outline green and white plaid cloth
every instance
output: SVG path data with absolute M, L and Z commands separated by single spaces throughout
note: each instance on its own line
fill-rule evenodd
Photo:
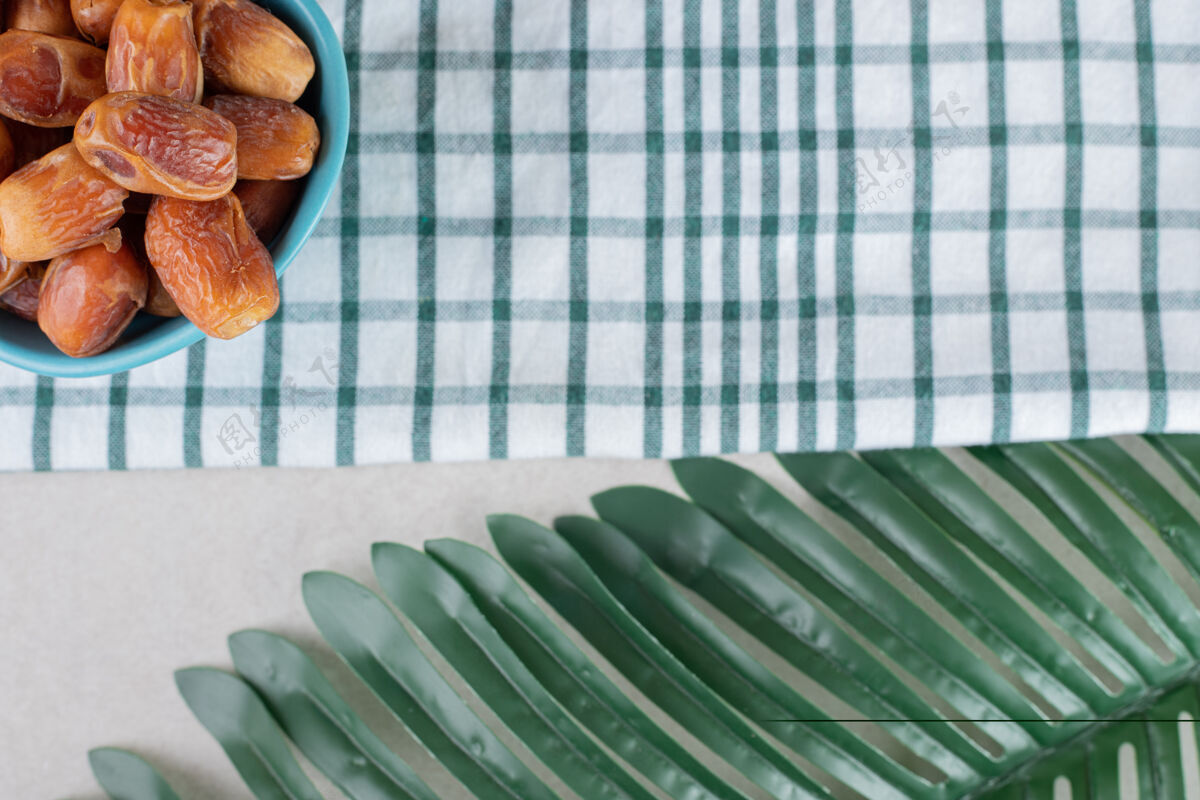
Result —
M 353 126 L 340 195 L 283 284 L 284 306 L 271 323 L 233 342 L 209 342 L 125 375 L 94 380 L 51 380 L 0 369 L 0 467 L 20 469 L 337 464 L 574 455 L 657 457 L 717 452 L 859 448 L 1095 436 L 1127 431 L 1200 430 L 1200 2 L 1185 0 L 348 0 L 325 5 L 343 35 L 351 71 Z

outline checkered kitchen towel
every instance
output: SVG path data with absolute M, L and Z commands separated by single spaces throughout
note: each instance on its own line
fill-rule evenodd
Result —
M 1200 430 L 1200 3 L 1185 0 L 347 0 L 327 0 L 328 13 L 343 30 L 351 73 L 354 126 L 339 199 L 283 283 L 284 309 L 270 324 L 233 342 L 211 342 L 116 378 L 53 381 L 0 370 L 0 465 L 11 468 L 303 465 L 573 455 L 666 456 L 734 451 L 831 449 L 1057 438 L 1152 430 Z

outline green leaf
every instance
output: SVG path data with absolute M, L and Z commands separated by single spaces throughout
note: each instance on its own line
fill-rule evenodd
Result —
M 97 748 L 88 753 L 89 763 L 96 780 L 112 800 L 179 800 L 178 795 L 161 775 L 145 760 L 131 752 L 115 748 Z
M 782 800 L 796 800 L 828 797 L 827 793 L 763 738 L 716 694 L 665 649 L 617 602 L 576 553 L 554 532 L 520 517 L 492 516 L 487 522 L 497 547 L 508 563 L 645 695 L 756 784 Z
M 373 546 L 373 566 L 381 587 L 396 607 L 415 624 L 518 738 L 580 796 L 602 800 L 654 800 L 654 796 L 619 766 L 574 723 L 487 622 L 458 582 L 429 556 L 407 547 L 383 543 Z
M 701 596 L 797 668 L 808 673 L 864 715 L 877 722 L 911 750 L 930 761 L 958 783 L 1000 771 L 980 745 L 947 720 L 820 609 L 784 581 L 714 519 L 681 498 L 647 487 L 624 487 L 596 495 L 591 499 L 601 517 L 627 534 L 665 572 Z M 960 710 L 974 718 L 998 720 L 984 726 L 987 732 L 1019 752 L 1033 751 L 1030 738 L 984 698 L 955 689 L 942 666 L 931 666 L 936 659 L 949 668 L 967 669 L 966 663 L 978 659 L 949 637 L 943 637 L 939 660 L 930 655 L 914 662 L 925 669 L 916 673 L 957 700 Z M 867 570 L 846 562 L 854 577 L 847 584 L 878 594 L 881 601 L 872 606 L 880 616 L 904 612 L 877 642 L 891 649 L 908 648 L 905 637 L 936 632 L 922 621 L 925 615 Z M 797 531 L 818 550 L 822 542 L 803 526 Z M 865 615 L 848 619 L 870 619 Z
M 398 619 L 375 594 L 351 579 L 333 573 L 315 572 L 304 575 L 303 592 L 306 605 L 321 634 L 370 688 L 414 734 L 468 789 L 482 799 L 558 800 L 557 796 L 520 761 L 465 704 L 419 649 Z
M 1048 445 L 1021 445 L 969 449 L 972 454 L 1016 488 L 1079 550 L 1125 594 L 1154 631 L 1177 658 L 1170 670 L 1177 678 L 1200 651 L 1200 617 L 1193 613 L 1180 615 L 1180 609 L 1195 608 L 1142 542 L 1083 480 Z
M 952 538 L 1005 579 L 1068 634 L 1075 638 L 1094 658 L 1127 687 L 1120 696 L 1091 698 L 1100 709 L 1110 711 L 1128 702 L 1149 683 L 1169 678 L 1162 664 L 1149 647 L 1113 612 L 1089 591 L 997 502 L 940 451 L 927 450 L 887 451 L 863 454 L 863 459 L 899 489 Z
M 624 606 L 666 647 L 729 703 L 784 744 L 867 797 L 903 799 L 932 790 L 932 786 L 895 763 L 829 717 L 743 650 L 668 583 L 641 550 L 613 526 L 581 516 L 556 519 L 555 527 Z
M 1163 539 L 1189 570 L 1193 577 L 1200 579 L 1200 524 L 1173 495 L 1130 455 L 1112 440 L 1092 440 L 1064 443 L 1060 446 L 1098 476 L 1151 526 L 1159 532 Z
M 890 800 L 1054 800 L 1065 780 L 1075 800 L 1122 800 L 1120 785 L 1132 780 L 1144 800 L 1178 800 L 1186 795 L 1200 701 L 1200 613 L 1188 594 L 1200 572 L 1200 521 L 1189 511 L 1200 499 L 1163 484 L 1136 454 L 1111 440 L 970 448 L 969 453 L 992 474 L 982 481 L 957 458 L 932 449 L 780 456 L 780 464 L 837 527 L 828 529 L 800 507 L 796 485 L 780 486 L 718 459 L 686 459 L 672 466 L 689 499 L 656 489 L 624 486 L 593 498 L 601 520 L 562 517 L 555 531 L 514 516 L 489 518 L 493 539 L 508 564 L 604 657 L 594 661 L 529 596 L 511 572 L 481 549 L 449 539 L 426 543 L 426 552 L 380 543 L 371 554 L 383 590 L 523 747 L 512 752 L 446 682 L 384 600 L 352 579 L 316 572 L 304 577 L 304 599 L 323 636 L 381 700 L 473 795 L 488 800 L 558 800 L 523 758 L 537 758 L 581 800 L 750 800 L 740 789 L 713 773 L 721 759 L 755 786 L 754 797 Z M 229 639 L 240 678 L 211 668 L 177 672 L 181 693 L 260 800 L 318 798 L 283 734 L 352 800 L 435 800 L 429 787 L 367 727 L 302 650 L 274 633 L 244 630 Z M 91 753 L 92 768 L 111 798 L 178 800 L 166 782 L 136 755 L 105 748 Z M 1200 491 L 1200 437 L 1147 438 L 1190 491 Z M 638 703 L 655 704 L 689 734 L 685 743 L 667 734 Z M 1158 534 L 1174 558 L 1159 560 L 1165 550 L 1126 523 L 1132 513 Z M 1062 561 L 1043 533 L 1047 522 L 1075 549 Z M 1093 568 L 1129 601 L 1107 605 L 1112 590 L 1087 583 Z M 847 544 L 847 526 L 866 538 L 876 552 Z M 618 672 L 637 690 L 637 701 L 617 687 Z M 1174 557 L 1192 574 L 1177 582 Z M 1043 518 L 1026 528 L 1029 505 Z M 790 666 L 773 672 L 776 655 Z M 1017 495 L 1025 514 L 1008 507 Z
M 241 679 L 220 670 L 200 667 L 180 670 L 175 673 L 176 686 L 194 714 L 218 741 L 247 785 L 259 800 L 322 800 L 321 796 L 298 765 L 279 729 L 256 693 Z
M 903 571 L 913 579 L 1032 688 L 1069 719 L 1088 719 L 1103 711 L 1108 696 L 1101 682 L 1060 645 L 932 520 L 871 467 L 847 454 L 833 454 L 817 459 L 810 455 L 778 456 L 780 463 L 807 491 L 870 538 Z M 1008 711 L 1029 732 L 1042 745 L 1061 741 L 1077 732 L 1072 724 L 1053 726 L 1039 708 L 1020 712 Z
M 231 635 L 229 645 L 236 669 L 261 695 L 288 735 L 312 763 L 326 775 L 352 800 L 437 800 L 436 796 L 408 765 L 388 748 L 337 693 L 312 661 L 296 646 L 282 637 L 264 631 L 244 631 Z
M 1146 441 L 1157 450 L 1162 457 L 1174 468 L 1195 492 L 1200 493 L 1200 435 L 1181 435 L 1163 436 L 1145 436 Z
M 746 800 L 746 796 L 713 774 L 699 759 L 668 735 L 627 696 L 539 609 L 503 566 L 480 548 L 452 539 L 426 541 L 425 550 L 461 583 L 492 626 L 550 694 L 601 741 L 671 796 L 683 800 L 711 798 L 722 800 Z

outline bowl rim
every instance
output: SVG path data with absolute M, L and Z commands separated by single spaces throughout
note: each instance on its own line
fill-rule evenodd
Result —
M 277 276 L 282 276 L 318 225 L 337 185 L 347 149 L 351 113 L 347 67 L 342 43 L 328 17 L 315 0 L 257 0 L 276 14 L 280 5 L 288 5 L 287 15 L 304 20 L 308 24 L 297 32 L 313 52 L 318 67 L 317 80 L 320 91 L 320 106 L 329 108 L 317 161 L 287 226 L 276 238 L 271 249 Z M 61 378 L 80 378 L 116 374 L 157 361 L 205 338 L 204 333 L 184 317 L 161 320 L 155 328 L 133 341 L 92 357 L 73 358 L 57 351 L 51 353 L 39 352 L 7 339 L 0 338 L 0 361 L 42 376 Z M 306 30 L 315 30 L 315 41 L 307 41 Z

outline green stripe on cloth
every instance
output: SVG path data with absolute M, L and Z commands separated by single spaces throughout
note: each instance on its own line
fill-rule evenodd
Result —
M 647 0 L 645 18 L 645 109 L 646 142 L 645 299 L 644 319 L 646 328 L 643 351 L 644 367 L 643 453 L 648 458 L 659 458 L 663 452 L 663 331 L 664 309 L 663 271 L 664 251 L 663 231 L 664 203 L 664 165 L 663 144 L 664 137 L 663 80 L 663 0 Z
M 412 440 L 413 458 L 418 461 L 430 461 L 432 450 L 433 401 L 432 388 L 435 382 L 436 332 L 438 299 L 437 294 L 437 152 L 435 122 L 437 99 L 437 74 L 436 69 L 438 14 L 438 0 L 421 0 L 419 15 L 420 54 L 416 93 L 417 137 L 416 187 L 417 193 L 417 314 L 415 396 L 413 412 Z
M 207 342 L 202 341 L 187 348 L 186 379 L 183 418 L 183 451 L 184 467 L 199 467 L 204 463 L 201 439 L 203 419 L 203 404 L 205 396 L 205 388 L 204 384 Z
M 820 208 L 818 192 L 819 183 L 818 134 L 816 117 L 817 85 L 815 53 L 816 27 L 814 5 L 807 0 L 797 0 L 798 127 L 801 133 L 798 145 L 799 185 L 797 232 L 800 236 L 797 269 L 797 340 L 795 344 L 797 363 L 797 424 L 796 447 L 803 452 L 817 449 L 819 427 L 817 397 L 817 296 L 816 285 L 817 239 L 815 235 Z
M 758 450 L 773 451 L 778 441 L 779 320 L 778 272 L 780 176 L 778 129 L 779 76 L 778 72 L 777 9 L 775 0 L 759 0 L 760 71 L 761 201 L 762 222 L 759 234 L 759 276 L 761 300 L 760 356 L 759 426 Z
M 1083 120 L 1078 38 L 1078 21 L 1075 0 L 1062 0 L 1060 6 L 1063 47 L 1064 119 L 1066 154 L 1064 201 L 1064 278 L 1072 396 L 1070 432 L 1071 439 L 1083 437 L 1089 428 L 1090 405 L 1088 391 L 1087 350 L 1087 332 L 1084 312 L 1082 227 L 1079 219 L 1083 202 Z
M 856 375 L 854 238 L 857 177 L 856 140 L 854 126 L 854 0 L 836 0 L 836 114 L 838 133 L 838 202 L 837 231 L 835 247 L 836 275 L 835 279 L 836 309 L 837 364 L 836 449 L 850 449 L 856 440 Z
M 1013 378 L 1011 370 L 1007 265 L 1007 203 L 1008 181 L 1006 107 L 1005 43 L 1003 39 L 1003 0 L 987 0 L 986 29 L 988 72 L 988 119 L 990 146 L 990 180 L 989 259 L 991 364 L 993 376 L 992 395 L 993 414 L 991 441 L 1006 442 L 1011 440 L 1012 420 L 1012 388 Z
M 512 72 L 512 0 L 496 0 L 494 11 L 495 57 L 493 100 L 494 204 L 492 313 L 493 327 L 491 384 L 489 406 L 489 458 L 502 459 L 508 456 L 508 386 L 510 374 L 511 330 L 513 178 L 511 118 Z
M 110 384 L 109 402 L 108 451 L 108 468 L 112 470 L 122 470 L 126 468 L 126 406 L 128 395 L 129 372 L 123 372 L 112 376 Z
M 933 188 L 933 139 L 928 117 L 932 106 L 930 95 L 929 34 L 929 12 L 927 0 L 911 0 L 912 50 L 912 103 L 914 159 L 913 163 L 912 278 L 913 308 L 913 343 L 915 418 L 914 445 L 927 447 L 933 440 L 934 407 L 931 260 L 931 208 Z
M 1151 6 L 1145 3 L 1134 3 L 1136 37 L 1135 54 L 1137 62 L 1140 147 L 1140 172 L 1139 203 L 1141 211 L 1140 227 L 1142 312 L 1144 316 L 1144 334 L 1146 342 L 1147 386 L 1150 393 L 1150 406 L 1146 429 L 1158 433 L 1166 428 L 1168 411 L 1158 279 L 1159 252 L 1157 222 L 1158 170 L 1158 134 L 1156 118 L 1155 78 Z
M 724 3 L 720 23 L 724 52 L 721 73 L 721 112 L 723 145 L 721 155 L 722 181 L 722 203 L 721 282 L 723 305 L 721 336 L 721 364 L 722 398 L 720 421 L 720 447 L 723 452 L 735 452 L 739 447 L 741 333 L 740 286 L 739 264 L 740 260 L 741 174 L 740 165 L 741 151 L 739 44 L 739 6 L 734 3 Z
M 701 67 L 700 58 L 702 3 L 698 0 L 684 0 L 683 23 L 684 50 L 683 55 L 684 195 L 683 266 L 684 323 L 683 328 L 683 361 L 682 454 L 690 456 L 701 453 L 701 405 L 700 400 L 702 377 L 701 355 L 703 339 L 699 313 L 699 303 L 703 295 L 701 222 L 703 182 Z
M 1188 345 L 1200 332 L 1200 181 L 1200 34 L 1187 4 L 892 0 L 560 0 L 556 2 L 320 0 L 343 39 L 349 72 L 350 130 L 340 190 L 286 275 L 279 315 L 235 341 L 187 349 L 123 376 L 43 381 L 0 365 L 0 418 L 19 445 L 0 449 L 0 470 L 342 464 L 551 456 L 673 457 L 739 451 L 956 445 L 1152 431 L 1200 431 L 1200 353 Z M 0 341 L 25 323 L 0 316 Z
M 283 332 L 282 315 L 277 315 L 264 324 L 264 346 L 262 376 L 262 387 L 258 431 L 262 466 L 277 466 L 279 462 L 280 386 L 283 358 Z
M 32 464 L 35 471 L 45 471 L 51 469 L 51 423 L 54 400 L 54 385 L 51 379 L 39 376 L 36 383 L 34 412 L 32 427 Z
M 570 0 L 570 35 L 571 53 L 569 79 L 569 118 L 571 145 L 569 170 L 570 180 L 569 304 L 570 322 L 568 341 L 567 404 L 566 411 L 566 455 L 581 456 L 586 453 L 588 388 L 587 384 L 589 259 L 588 254 L 589 175 L 588 158 L 588 10 L 586 0 Z
M 364 116 L 359 51 L 363 22 L 363 0 L 346 0 L 343 41 L 346 49 L 350 96 L 350 122 L 346 156 L 341 178 L 341 204 L 344 210 L 341 222 L 339 259 L 341 272 L 340 289 L 340 315 L 335 460 L 337 465 L 349 465 L 355 461 L 359 312 L 360 215 L 362 209 L 360 191 L 360 133 Z

